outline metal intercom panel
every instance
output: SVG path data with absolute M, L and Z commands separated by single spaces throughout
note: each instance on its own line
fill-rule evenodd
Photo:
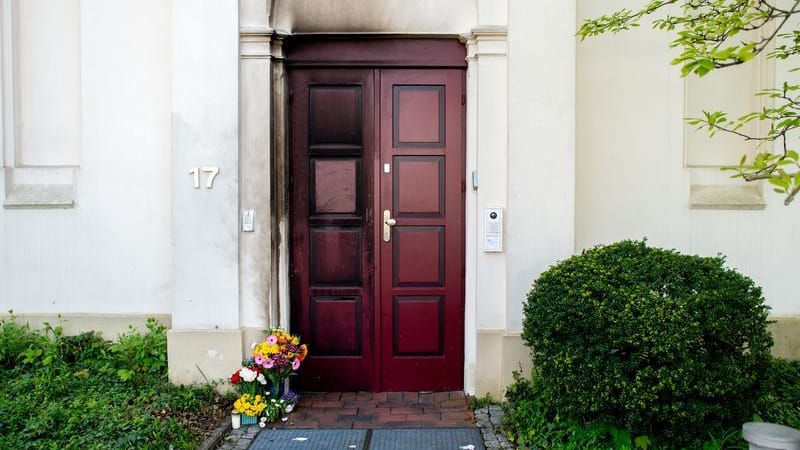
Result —
M 492 207 L 484 208 L 484 241 L 483 248 L 484 252 L 503 252 L 503 212 L 502 208 Z

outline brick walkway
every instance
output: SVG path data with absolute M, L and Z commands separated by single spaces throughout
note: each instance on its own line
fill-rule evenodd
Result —
M 440 392 L 434 393 L 398 392 L 371 393 L 367 392 L 349 392 L 345 393 L 301 393 L 299 403 L 294 412 L 288 415 L 288 421 L 269 424 L 276 428 L 319 428 L 342 429 L 407 428 L 446 428 L 475 427 L 475 419 L 463 392 Z

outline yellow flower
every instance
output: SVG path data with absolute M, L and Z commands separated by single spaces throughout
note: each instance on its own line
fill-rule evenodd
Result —
M 241 413 L 250 416 L 255 416 L 261 413 L 266 408 L 266 404 L 261 395 L 257 395 L 251 399 L 250 394 L 244 394 L 234 402 L 234 408 Z
M 279 347 L 276 343 L 271 345 L 265 342 L 260 342 L 262 343 L 258 344 L 254 350 L 254 355 L 260 354 L 263 357 L 267 357 L 279 352 Z

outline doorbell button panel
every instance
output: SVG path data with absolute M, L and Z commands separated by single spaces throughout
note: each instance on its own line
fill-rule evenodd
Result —
M 484 252 L 502 252 L 503 248 L 503 212 L 502 208 L 492 207 L 484 208 L 484 241 L 483 248 Z
M 242 230 L 246 232 L 254 232 L 254 209 L 249 209 L 242 212 Z

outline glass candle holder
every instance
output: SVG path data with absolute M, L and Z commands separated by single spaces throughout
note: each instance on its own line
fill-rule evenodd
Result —
M 231 415 L 231 421 L 233 430 L 234 429 L 239 429 L 241 426 L 241 416 L 239 412 L 235 410 L 234 410 Z

